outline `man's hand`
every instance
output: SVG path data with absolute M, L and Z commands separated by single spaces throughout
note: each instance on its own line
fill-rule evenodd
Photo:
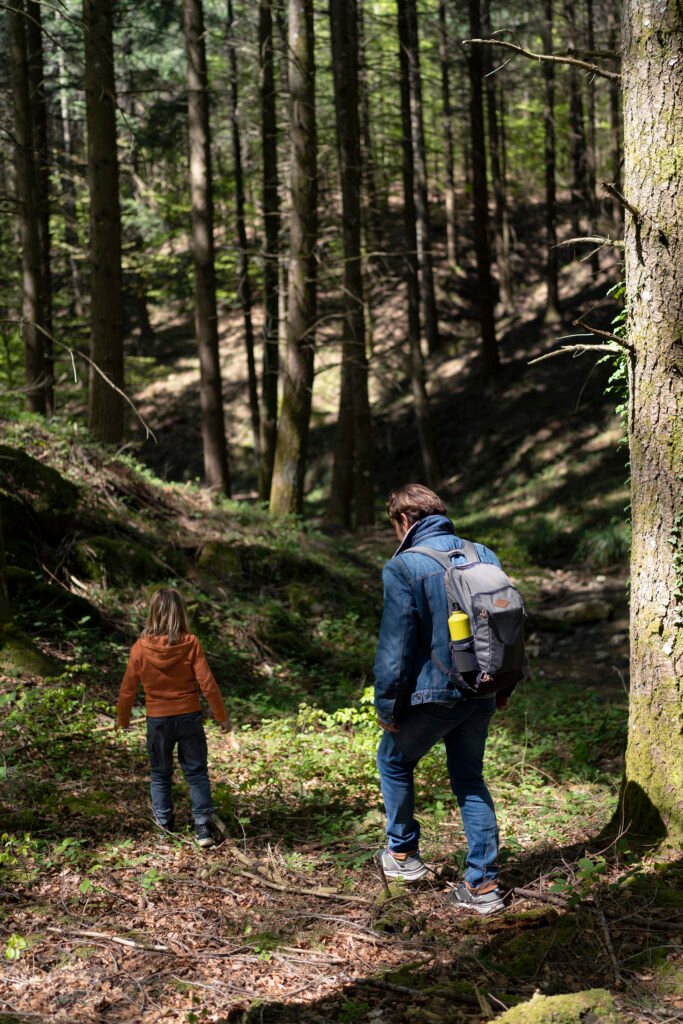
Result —
M 400 732 L 400 728 L 398 725 L 385 722 L 377 716 L 377 721 L 381 728 L 386 731 L 392 733 L 396 733 Z
M 509 697 L 501 694 L 496 694 L 496 709 L 500 710 L 508 707 Z
M 225 733 L 230 733 L 232 729 L 232 724 L 229 718 L 219 723 L 221 730 Z
M 130 723 L 125 724 L 118 723 L 116 726 L 116 731 L 130 731 L 131 727 Z

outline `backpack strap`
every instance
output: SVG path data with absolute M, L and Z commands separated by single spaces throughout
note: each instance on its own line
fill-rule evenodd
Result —
M 432 558 L 436 561 L 446 570 L 450 569 L 452 566 L 451 558 L 455 555 L 464 555 L 468 564 L 482 561 L 473 542 L 463 539 L 461 547 L 445 551 L 439 551 L 427 547 L 417 546 L 409 548 L 400 554 L 406 554 L 412 552 L 419 553 Z

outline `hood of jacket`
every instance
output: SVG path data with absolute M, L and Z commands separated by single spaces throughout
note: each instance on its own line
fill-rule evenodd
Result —
M 177 664 L 186 659 L 193 646 L 193 638 L 188 636 L 180 642 L 169 645 L 167 636 L 143 636 L 138 640 L 144 651 L 146 662 L 161 672 L 166 674 L 174 668 Z

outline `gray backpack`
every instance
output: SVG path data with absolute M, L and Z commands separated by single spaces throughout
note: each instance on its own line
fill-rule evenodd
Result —
M 432 558 L 443 567 L 449 617 L 455 611 L 465 612 L 469 619 L 472 634 L 468 640 L 450 641 L 451 665 L 448 669 L 435 658 L 437 665 L 455 684 L 464 696 L 484 696 L 503 690 L 511 690 L 525 674 L 524 631 L 525 608 L 520 593 L 500 567 L 481 561 L 474 543 L 462 540 L 462 548 L 444 552 L 425 547 L 414 547 L 403 553 L 415 552 Z M 465 555 L 466 561 L 459 564 L 452 563 L 453 555 Z

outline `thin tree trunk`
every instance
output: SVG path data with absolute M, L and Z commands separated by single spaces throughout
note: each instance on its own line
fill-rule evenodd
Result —
M 45 84 L 42 31 L 41 6 L 36 0 L 28 0 L 27 7 L 26 30 L 31 110 L 34 115 L 35 168 L 39 217 L 38 229 L 41 258 L 41 299 L 42 305 L 41 322 L 48 334 L 52 336 L 52 295 L 50 213 L 49 195 L 50 191 L 50 159 L 48 133 L 48 113 Z M 51 416 L 54 411 L 54 370 L 51 338 L 45 336 L 44 340 L 47 380 L 45 391 L 46 415 Z
M 42 256 L 39 227 L 40 213 L 38 178 L 35 159 L 34 110 L 31 102 L 26 23 L 26 8 L 21 0 L 6 10 L 11 51 L 11 63 L 16 169 L 17 210 L 22 260 L 22 306 L 27 402 L 29 410 L 44 414 L 47 409 L 46 395 L 49 379 L 49 369 L 45 351 L 44 336 L 38 328 L 43 325 L 45 306 L 43 299 Z
M 485 373 L 490 376 L 496 374 L 500 366 L 495 332 L 494 311 L 494 297 L 491 275 L 491 257 L 489 239 L 488 191 L 487 182 L 485 135 L 483 109 L 483 57 L 480 46 L 472 46 L 468 55 L 471 93 L 470 114 L 471 134 L 474 213 L 474 230 L 478 275 L 479 315 L 482 333 L 482 344 Z M 481 18 L 479 0 L 468 0 L 471 38 L 481 38 Z
M 683 675 L 683 505 L 681 485 L 683 458 L 683 235 L 683 176 L 679 157 L 683 149 L 683 7 L 675 0 L 623 0 L 624 194 L 638 216 L 626 215 L 625 254 L 629 342 L 633 349 L 629 437 L 632 481 L 631 628 L 631 677 L 629 723 L 621 822 L 630 835 L 663 840 L 670 855 L 679 857 L 683 839 L 683 707 L 680 694 Z
M 569 66 L 569 125 L 571 164 L 572 169 L 571 202 L 572 231 L 578 236 L 581 232 L 581 211 L 585 212 L 586 216 L 590 216 L 590 202 L 588 184 L 587 149 L 584 116 L 584 110 L 580 79 L 576 67 Z M 565 14 L 568 25 L 571 44 L 577 46 L 577 33 L 574 0 L 565 0 Z
M 116 100 L 112 41 L 113 23 L 113 0 L 83 0 L 83 13 L 85 48 L 85 83 L 88 150 L 87 172 L 90 201 L 91 327 L 90 357 L 117 388 L 124 388 L 122 280 L 121 275 L 121 234 L 118 161 L 116 137 Z M 90 376 L 88 420 L 91 430 L 102 442 L 117 444 L 123 439 L 124 413 L 122 397 L 91 368 Z
M 411 128 L 414 166 L 414 178 L 419 279 L 426 340 L 429 352 L 435 353 L 440 345 L 432 259 L 432 236 L 428 197 L 426 152 L 419 45 L 419 39 L 416 0 L 398 0 L 399 16 L 399 41 L 408 58 L 410 94 Z
M 545 188 L 546 196 L 545 213 L 546 235 L 546 272 L 547 292 L 546 315 L 550 320 L 558 320 L 560 315 L 558 277 L 558 258 L 556 226 L 556 180 L 555 176 L 556 162 L 555 118 L 555 89 L 554 66 L 552 62 L 547 61 L 542 64 L 545 87 L 544 96 L 545 162 Z M 553 53 L 553 0 L 544 0 L 544 24 L 542 36 L 544 52 Z
M 355 519 L 357 527 L 374 523 L 373 457 L 372 430 L 368 396 L 368 370 L 365 346 L 364 299 L 361 255 L 361 188 L 362 180 L 360 130 L 358 111 L 358 48 L 356 0 L 329 0 L 338 156 L 342 198 L 342 227 L 344 254 L 344 301 L 342 385 L 331 492 L 328 507 L 330 517 L 349 526 L 352 521 L 351 496 L 355 497 Z
M 66 80 L 64 49 L 60 44 L 57 49 L 59 85 L 61 143 L 62 156 L 60 178 L 64 216 L 64 241 L 67 249 L 73 294 L 70 313 L 80 318 L 84 315 L 82 286 L 80 270 L 76 256 L 79 245 L 77 226 L 77 210 L 71 125 Z
M 444 141 L 445 171 L 445 185 L 444 192 L 447 240 L 447 256 L 449 264 L 454 271 L 458 268 L 457 238 L 458 227 L 457 222 L 455 188 L 453 124 L 450 95 L 450 49 L 447 18 L 447 0 L 439 0 L 439 56 L 441 79 L 442 107 L 442 126 Z
M 491 179 L 494 196 L 494 238 L 501 304 L 507 313 L 513 308 L 511 278 L 509 256 L 509 239 L 507 206 L 500 154 L 500 134 L 496 88 L 497 79 L 489 73 L 492 69 L 489 48 L 484 48 L 484 64 L 487 104 L 489 149 L 491 168 Z M 484 0 L 483 32 L 488 39 L 491 35 L 490 0 Z
M 238 299 L 242 308 L 244 324 L 248 375 L 248 388 L 254 452 L 257 480 L 259 476 L 260 448 L 260 417 L 252 319 L 252 302 L 245 214 L 244 181 L 239 116 L 238 75 L 236 46 L 234 36 L 234 12 L 232 0 L 227 0 L 227 37 L 230 85 L 230 110 L 232 133 L 233 167 L 234 171 L 238 251 L 239 255 L 238 274 Z
M 381 248 L 382 231 L 381 214 L 376 177 L 376 166 L 375 151 L 371 128 L 368 73 L 366 58 L 363 4 L 359 3 L 357 7 L 358 65 L 358 87 L 361 142 L 361 158 L 364 192 L 364 202 L 363 207 L 366 242 L 366 248 L 371 252 Z
M 265 245 L 264 260 L 264 303 L 262 409 L 258 493 L 261 501 L 269 500 L 277 433 L 277 415 L 279 360 L 279 311 L 278 272 L 280 217 L 280 208 L 278 192 L 278 170 L 277 131 L 272 0 L 259 0 L 259 40 L 261 131 L 263 160 L 262 197 Z
M 407 29 L 405 25 L 405 4 L 399 2 L 399 38 L 400 94 L 402 122 L 402 161 L 404 204 L 404 225 L 406 250 L 405 261 L 408 308 L 408 344 L 407 365 L 413 397 L 418 437 L 425 476 L 428 484 L 436 487 L 440 474 L 437 451 L 433 433 L 425 380 L 425 373 L 420 341 L 420 295 L 418 275 L 416 218 L 414 180 L 414 161 L 411 120 L 410 91 L 410 69 L 407 48 L 401 41 L 407 37 Z
M 315 248 L 317 237 L 317 149 L 315 107 L 315 84 L 313 0 L 289 0 L 289 22 L 288 27 L 291 174 L 290 252 L 288 282 L 287 347 L 281 414 L 279 422 L 270 503 L 271 514 L 302 513 L 313 380 L 316 303 L 316 271 Z
M 201 0 L 183 0 L 184 30 L 187 61 L 190 192 L 191 202 L 191 231 L 195 289 L 195 328 L 200 367 L 200 404 L 205 478 L 209 487 L 230 494 L 230 479 L 222 394 L 216 297 L 210 127 L 203 10 Z
M 621 94 L 618 82 L 610 80 L 609 87 L 609 104 L 612 147 L 611 158 L 611 168 L 612 182 L 616 187 L 620 188 L 622 168 L 622 151 Z M 608 47 L 610 51 L 616 52 L 618 43 L 619 31 L 617 16 L 610 5 L 608 12 Z M 616 237 L 620 237 L 623 230 L 623 206 L 612 199 L 608 202 L 615 231 Z

